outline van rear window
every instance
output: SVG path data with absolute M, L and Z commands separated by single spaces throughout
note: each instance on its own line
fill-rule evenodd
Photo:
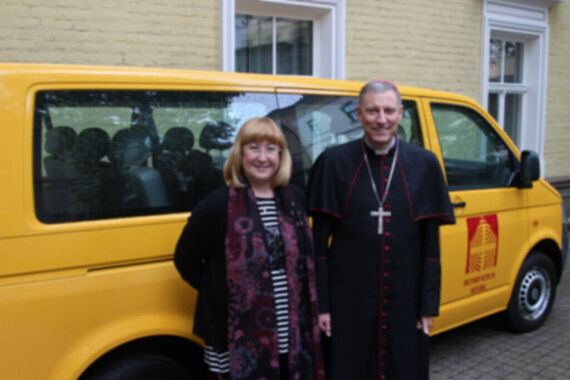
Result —
M 362 133 L 355 112 L 357 98 L 351 97 L 238 92 L 100 90 L 53 90 L 36 93 L 34 119 L 34 192 L 37 218 L 44 223 L 58 223 L 192 211 L 193 206 L 215 188 L 223 185 L 222 168 L 239 127 L 251 117 L 266 116 L 272 118 L 282 127 L 293 159 L 292 182 L 301 187 L 305 185 L 311 165 L 325 148 L 360 137 Z M 401 130 L 405 139 L 421 145 L 415 104 L 408 102 Z

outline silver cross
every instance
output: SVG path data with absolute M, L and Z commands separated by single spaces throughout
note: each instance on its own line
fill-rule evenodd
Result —
M 371 216 L 379 218 L 378 219 L 378 234 L 381 235 L 383 234 L 383 220 L 384 216 L 388 216 L 387 217 L 391 216 L 391 212 L 389 211 L 384 211 L 383 206 L 379 206 L 378 211 L 371 211 L 370 214 Z

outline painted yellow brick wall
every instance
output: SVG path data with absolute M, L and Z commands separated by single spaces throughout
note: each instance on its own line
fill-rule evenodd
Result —
M 68 63 L 141 66 L 156 66 L 215 70 L 220 68 L 220 1 L 186 0 L 146 0 L 142 3 L 128 0 L 54 0 L 50 1 L 24 0 L 1 0 L 0 8 L 0 61 Z
M 69 63 L 164 67 L 220 70 L 220 0 L 145 0 L 139 3 L 127 0 L 1 0 L 0 5 L 0 61 Z M 458 92 L 479 101 L 481 74 L 482 0 L 346 0 L 346 78 L 365 80 L 384 77 L 397 83 Z M 550 44 L 547 111 L 545 145 L 546 177 L 570 176 L 570 120 L 566 111 L 570 102 L 570 63 L 567 55 L 570 50 L 570 3 L 555 4 L 550 11 Z
M 545 176 L 550 177 L 570 176 L 570 54 L 570 3 L 562 3 L 553 5 L 549 13 L 550 34 L 549 49 L 548 80 L 545 138 L 545 161 L 546 167 Z
M 378 78 L 390 79 L 396 83 L 457 92 L 478 100 L 480 95 L 482 8 L 483 0 L 403 0 L 393 1 L 347 0 L 346 41 L 346 78 L 351 79 L 366 80 Z

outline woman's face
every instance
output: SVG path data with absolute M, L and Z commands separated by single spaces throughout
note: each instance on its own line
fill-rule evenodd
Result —
M 254 141 L 244 145 L 242 148 L 242 168 L 245 176 L 252 185 L 268 185 L 280 166 L 280 152 L 281 150 L 278 144 L 268 142 L 267 140 L 262 140 L 260 141 Z

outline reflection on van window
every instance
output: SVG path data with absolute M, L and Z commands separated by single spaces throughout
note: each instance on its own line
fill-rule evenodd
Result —
M 240 125 L 251 117 L 267 115 L 276 109 L 275 94 L 263 94 L 212 92 L 133 91 L 45 91 L 37 93 L 35 108 L 34 168 L 36 209 L 39 220 L 50 223 L 76 221 L 188 211 L 211 190 L 223 185 L 222 166 Z
M 270 115 L 279 123 L 283 130 L 293 159 L 293 173 L 292 182 L 302 186 L 306 182 L 311 165 L 322 152 L 327 148 L 359 138 L 363 135 L 362 128 L 357 116 L 356 107 L 359 100 L 355 97 L 348 97 L 313 95 L 279 94 L 278 99 L 280 108 Z M 403 139 L 419 146 L 423 146 L 415 101 L 404 101 L 404 114 L 398 130 L 398 135 Z
M 452 190 L 503 187 L 509 186 L 512 182 L 518 162 L 506 145 L 482 116 L 470 109 L 458 106 L 442 104 L 432 104 L 431 108 L 439 139 L 449 188 Z
M 239 127 L 252 117 L 270 116 L 283 129 L 293 160 L 292 183 L 304 188 L 312 164 L 325 148 L 362 137 L 362 130 L 356 114 L 357 97 L 262 93 L 187 91 L 136 91 L 63 90 L 37 92 L 34 118 L 34 165 L 36 210 L 39 220 L 48 223 L 68 222 L 191 211 L 194 205 L 215 188 L 223 185 L 222 168 Z M 415 101 L 404 101 L 405 111 L 398 133 L 405 140 L 422 145 Z

